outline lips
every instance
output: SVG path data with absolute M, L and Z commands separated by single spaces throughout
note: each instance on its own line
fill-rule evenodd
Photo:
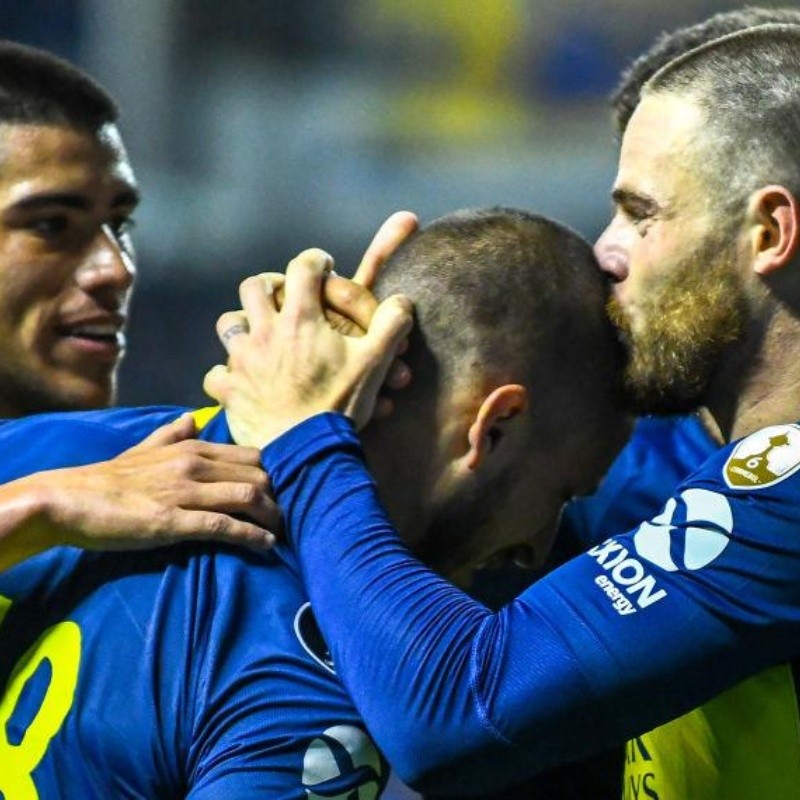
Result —
M 64 320 L 57 328 L 57 333 L 60 338 L 82 353 L 93 357 L 116 360 L 126 344 L 125 337 L 123 330 L 125 319 L 121 314 L 104 314 Z

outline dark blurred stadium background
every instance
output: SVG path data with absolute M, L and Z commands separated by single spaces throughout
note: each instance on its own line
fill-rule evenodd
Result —
M 237 280 L 252 271 L 280 269 L 292 253 L 315 244 L 335 254 L 341 272 L 347 273 L 378 223 L 392 210 L 410 207 L 426 220 L 457 207 L 496 204 L 525 205 L 554 216 L 592 237 L 601 229 L 608 209 L 607 194 L 613 175 L 615 148 L 604 100 L 621 68 L 660 32 L 740 4 L 713 0 L 676 0 L 661 4 L 641 0 L 275 0 L 0 0 L 0 36 L 42 46 L 72 59 L 96 75 L 122 101 L 122 126 L 145 194 L 135 235 L 140 257 L 140 282 L 133 313 L 131 349 L 122 374 L 121 402 L 204 402 L 199 380 L 206 367 L 222 357 L 211 328 L 218 313 L 234 303 Z

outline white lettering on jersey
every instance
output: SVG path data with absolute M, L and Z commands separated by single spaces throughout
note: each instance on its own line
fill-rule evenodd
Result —
M 687 489 L 676 498 L 670 498 L 662 512 L 648 522 L 642 523 L 633 536 L 635 555 L 613 537 L 587 551 L 608 574 L 599 576 L 594 581 L 612 601 L 612 607 L 621 615 L 628 615 L 652 605 L 667 596 L 667 590 L 658 587 L 656 577 L 648 572 L 640 558 L 670 572 L 682 570 L 694 571 L 707 566 L 720 556 L 727 546 L 733 527 L 733 515 L 729 502 L 723 495 L 704 489 Z M 679 508 L 681 537 L 673 534 L 679 526 L 674 524 Z

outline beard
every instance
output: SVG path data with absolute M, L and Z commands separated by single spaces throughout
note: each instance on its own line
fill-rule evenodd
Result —
M 708 243 L 695 255 L 671 267 L 658 282 L 650 286 L 645 297 L 636 303 L 636 320 L 612 297 L 607 308 L 611 319 L 621 332 L 628 349 L 624 383 L 626 398 L 632 412 L 639 414 L 682 414 L 695 410 L 704 403 L 710 385 L 726 350 L 741 338 L 747 323 L 748 305 L 744 285 L 735 267 L 735 246 L 721 246 L 718 239 Z

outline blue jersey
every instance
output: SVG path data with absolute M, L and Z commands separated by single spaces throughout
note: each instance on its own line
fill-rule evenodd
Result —
M 62 546 L 0 573 L 0 685 L 5 685 L 0 706 L 0 796 L 6 800 L 40 798 L 334 798 L 378 798 L 387 779 L 387 769 L 336 678 L 300 582 L 294 557 L 284 546 L 264 556 L 224 547 L 197 544 L 126 554 L 90 553 Z M 0 480 L 6 481 L 41 469 L 87 463 L 118 454 L 184 409 L 118 409 L 112 411 L 43 416 L 0 424 Z M 203 429 L 204 439 L 230 441 L 221 415 Z
M 568 535 L 587 549 L 614 534 L 625 531 L 657 513 L 679 484 L 709 459 L 721 447 L 712 438 L 698 417 L 697 416 L 643 417 L 637 421 L 629 441 L 617 457 L 595 493 L 569 502 L 562 515 L 559 532 Z
M 284 510 L 319 621 L 340 672 L 373 736 L 403 778 L 432 791 L 484 791 L 629 738 L 628 762 L 642 767 L 626 790 L 627 798 L 713 799 L 800 798 L 800 746 L 797 705 L 790 664 L 800 653 L 800 425 L 773 426 L 721 450 L 680 486 L 656 515 L 627 533 L 613 536 L 546 576 L 497 613 L 490 612 L 421 565 L 400 541 L 380 506 L 349 421 L 338 415 L 324 413 L 298 426 L 265 449 L 261 457 Z M 641 734 L 674 718 L 678 731 L 648 740 Z M 653 751 L 665 741 L 680 742 L 677 751 Z

